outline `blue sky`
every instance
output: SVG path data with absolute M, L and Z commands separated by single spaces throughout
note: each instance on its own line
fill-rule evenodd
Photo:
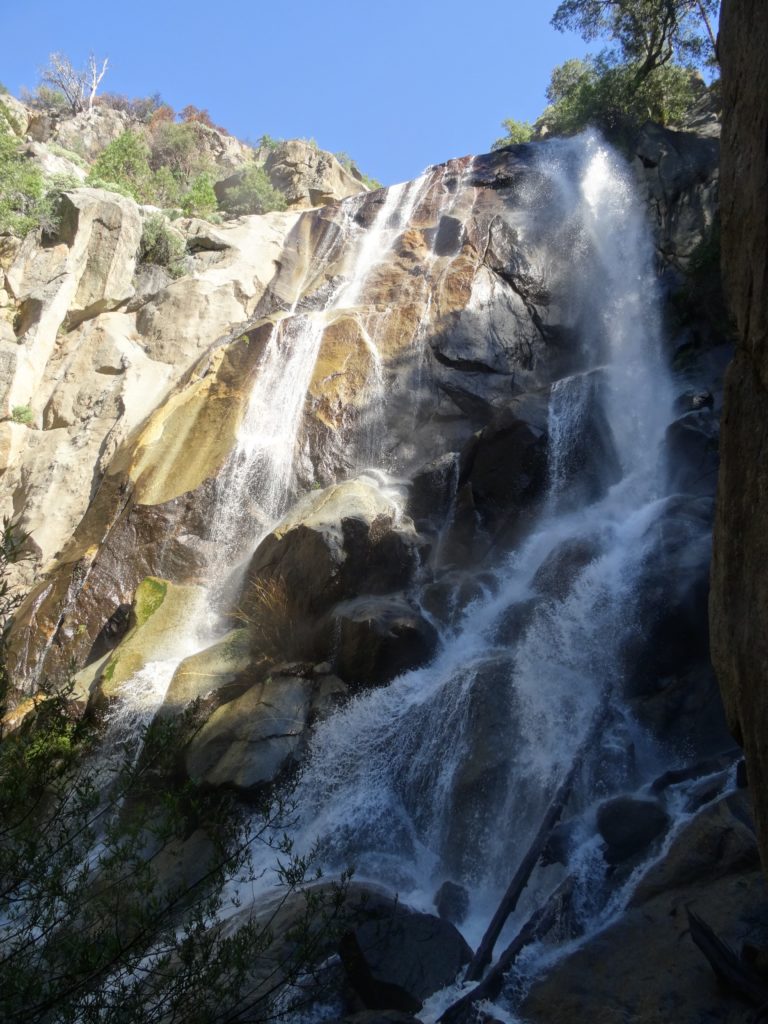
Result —
M 52 50 L 62 51 L 81 64 L 91 50 L 111 63 L 102 88 L 135 96 L 158 92 L 177 109 L 189 103 L 208 108 L 213 119 L 240 137 L 312 137 L 325 149 L 347 151 L 365 172 L 388 184 L 417 175 L 426 165 L 461 155 L 486 151 L 500 133 L 499 122 L 507 116 L 533 120 L 545 105 L 544 92 L 553 66 L 572 56 L 581 56 L 587 47 L 578 37 L 559 34 L 548 24 L 558 0 L 463 0 L 392 0 L 376 3 L 341 0 L 283 0 L 283 4 L 236 0 L 224 3 L 133 0 L 129 3 L 86 0 L 67 5 L 58 0 L 31 0 L 25 3 L 8 3 L 2 14 L 3 52 L 0 79 L 13 93 L 37 83 L 37 72 Z

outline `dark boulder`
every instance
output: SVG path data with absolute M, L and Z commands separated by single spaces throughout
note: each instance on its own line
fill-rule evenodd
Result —
M 469 907 L 469 893 L 465 887 L 447 879 L 439 888 L 436 893 L 433 901 L 440 918 L 460 925 L 466 917 Z
M 471 958 L 472 951 L 455 927 L 449 922 L 432 915 L 417 912 L 392 900 L 374 897 L 362 909 L 360 922 L 344 934 L 338 947 L 349 984 L 367 1008 L 374 1010 L 390 1009 L 413 1013 L 418 1011 L 426 998 L 455 980 L 460 970 Z
M 718 422 L 711 408 L 704 407 L 687 413 L 676 420 L 667 428 L 665 440 L 669 485 L 671 490 L 698 495 L 714 496 L 719 462 L 718 447 Z
M 620 863 L 644 852 L 653 842 L 667 831 L 670 821 L 668 814 L 658 802 L 650 800 L 643 800 L 630 797 L 617 797 L 600 805 L 597 814 L 597 828 L 606 845 L 605 857 L 608 862 L 614 864 Z
M 533 579 L 532 587 L 545 597 L 561 601 L 567 594 L 578 576 L 584 568 L 596 559 L 600 552 L 599 540 L 593 537 L 578 537 L 566 540 L 553 549 L 540 566 Z
M 341 603 L 333 610 L 334 635 L 338 638 L 335 653 L 335 670 L 344 681 L 357 686 L 370 686 L 381 685 L 403 673 L 426 664 L 434 655 L 438 642 L 437 630 L 409 602 L 400 597 L 365 596 Z

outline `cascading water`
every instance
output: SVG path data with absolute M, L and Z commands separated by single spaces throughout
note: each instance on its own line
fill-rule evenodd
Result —
M 652 526 L 665 509 L 659 449 L 671 410 L 671 385 L 663 361 L 651 245 L 625 169 L 597 136 L 540 146 L 536 184 L 524 198 L 517 225 L 524 246 L 527 232 L 552 254 L 552 287 L 566 287 L 583 354 L 584 373 L 553 385 L 550 405 L 549 494 L 538 525 L 520 550 L 497 567 L 495 592 L 470 606 L 456 632 L 444 634 L 441 652 L 429 667 L 403 675 L 384 688 L 361 695 L 317 728 L 295 797 L 300 816 L 296 842 L 305 849 L 318 840 L 321 860 L 330 872 L 354 863 L 358 877 L 384 883 L 410 904 L 431 911 L 431 895 L 444 879 L 458 880 L 471 888 L 471 912 L 463 931 L 474 943 L 538 825 L 552 791 L 572 763 L 600 708 L 606 717 L 600 738 L 588 752 L 570 805 L 574 812 L 583 811 L 601 797 L 643 785 L 658 767 L 658 750 L 624 707 L 620 691 L 622 644 L 632 622 L 637 580 L 652 547 Z M 582 910 L 581 928 L 597 927 L 605 910 L 585 853 L 575 902 Z M 585 448 L 599 434 L 600 451 L 614 465 L 609 477 L 579 490 Z M 547 890 L 547 873 L 540 873 L 531 887 L 535 895 Z M 583 849 L 595 851 L 591 832 Z
M 638 580 L 654 546 L 653 528 L 667 508 L 658 450 L 671 412 L 671 385 L 664 365 L 651 248 L 627 172 L 597 136 L 542 144 L 510 218 L 521 249 L 546 254 L 546 284 L 574 327 L 578 371 L 553 383 L 549 398 L 548 490 L 538 521 L 518 550 L 493 568 L 494 586 L 467 608 L 458 627 L 443 630 L 441 650 L 433 663 L 353 700 L 317 727 L 294 799 L 300 816 L 294 835 L 300 852 L 317 843 L 322 864 L 331 873 L 354 863 L 358 877 L 387 885 L 413 906 L 431 911 L 433 891 L 447 878 L 467 885 L 472 897 L 464 934 L 474 944 L 535 831 L 552 793 L 577 756 L 598 714 L 604 715 L 602 734 L 587 753 L 569 804 L 582 842 L 570 865 L 576 879 L 574 901 L 583 931 L 598 927 L 617 906 L 604 890 L 589 812 L 597 799 L 642 787 L 658 770 L 658 750 L 627 710 L 621 697 L 623 643 L 633 627 Z M 332 287 L 322 310 L 297 312 L 297 304 L 276 320 L 259 364 L 236 446 L 218 485 L 211 530 L 220 564 L 212 567 L 207 601 L 189 623 L 183 655 L 216 638 L 216 599 L 242 574 L 251 551 L 286 511 L 294 490 L 296 450 L 307 392 L 329 318 L 343 311 L 356 317 L 371 357 L 366 404 L 372 413 L 349 463 L 385 478 L 392 465 L 380 456 L 379 433 L 384 423 L 385 367 L 378 344 L 389 311 L 366 307 L 366 287 L 385 256 L 412 221 L 429 188 L 443 188 L 445 173 L 389 189 L 372 225 L 363 234 L 354 221 L 358 200 L 344 203 L 342 234 L 355 248 L 354 273 Z M 173 662 L 149 667 L 126 687 L 126 721 L 144 721 L 159 701 Z M 437 203 L 437 218 L 476 201 L 463 176 Z M 436 231 L 419 288 L 423 311 L 431 309 L 437 274 Z M 538 869 L 518 916 L 558 884 L 555 869 Z M 491 299 L 487 278 L 471 291 L 478 316 Z M 424 311 L 413 336 L 425 355 L 429 315 Z

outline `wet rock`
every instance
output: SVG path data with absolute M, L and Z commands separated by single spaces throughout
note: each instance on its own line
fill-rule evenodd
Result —
M 416 912 L 393 901 L 379 898 L 376 902 L 370 900 L 363 911 L 364 919 L 342 937 L 339 948 L 349 984 L 369 1009 L 393 1009 L 416 1013 L 427 997 L 455 980 L 461 968 L 471 957 L 471 950 L 453 925 L 435 916 Z
M 450 452 L 435 459 L 416 473 L 412 479 L 409 492 L 408 511 L 418 529 L 427 524 L 434 525 L 442 522 L 448 513 L 456 492 L 459 473 L 459 461 L 457 453 Z
M 247 628 L 233 630 L 217 643 L 183 660 L 174 673 L 158 713 L 162 715 L 177 713 L 192 701 L 213 692 L 221 699 L 234 684 L 240 683 L 240 689 L 244 688 L 243 675 L 247 677 L 251 662 L 250 637 Z
M 697 495 L 714 496 L 719 462 L 718 451 L 719 432 L 717 419 L 710 408 L 704 407 L 688 413 L 673 422 L 667 429 L 665 439 L 666 454 L 668 461 L 668 475 L 670 489 Z
M 473 602 L 482 598 L 487 592 L 482 580 L 469 571 L 453 570 L 440 575 L 438 579 L 424 587 L 420 595 L 420 603 L 424 610 L 440 622 L 446 625 L 455 626 L 460 620 L 468 606 Z
M 708 601 L 710 546 L 711 500 L 705 497 L 696 498 L 679 496 L 668 500 L 662 513 L 648 529 L 646 554 L 637 583 L 632 614 L 633 628 L 624 643 L 625 693 L 633 700 L 642 720 L 661 725 L 664 738 L 676 744 L 688 744 L 700 736 L 695 752 L 702 757 L 719 752 L 728 745 L 721 709 L 714 690 L 709 658 Z
M 333 612 L 334 630 L 337 640 L 335 660 L 337 672 L 344 680 L 356 686 L 368 686 L 384 684 L 402 673 L 422 666 L 430 661 L 437 649 L 438 635 L 433 626 L 409 602 L 397 597 L 365 596 L 338 605 Z
M 543 494 L 546 484 L 546 435 L 540 428 L 517 418 L 514 413 L 506 413 L 473 437 L 461 452 L 458 488 L 452 523 L 444 538 L 445 558 L 462 562 L 486 553 L 492 541 L 503 546 L 514 543 L 527 525 L 535 503 Z
M 436 893 L 433 901 L 440 918 L 459 925 L 465 920 L 469 907 L 469 893 L 465 887 L 447 879 L 439 888 Z
M 597 812 L 597 828 L 606 844 L 606 860 L 611 864 L 621 863 L 645 851 L 652 842 L 664 834 L 669 826 L 670 820 L 668 815 L 657 801 L 635 799 L 630 797 L 617 797 L 600 805 Z
M 701 811 L 675 838 L 668 854 L 642 879 L 626 913 L 555 965 L 533 984 L 518 1013 L 533 1024 L 611 1024 L 625 1020 L 642 1022 L 727 1020 L 747 1024 L 755 1011 L 721 987 L 712 971 L 690 938 L 687 907 L 701 916 L 735 950 L 745 939 L 763 943 L 765 916 L 768 912 L 768 893 L 758 868 L 754 835 L 745 823 L 749 818 L 743 794 L 736 801 L 730 796 Z
M 496 656 L 459 668 L 462 674 L 467 673 L 461 732 L 455 740 L 465 752 L 453 775 L 446 795 L 443 813 L 444 829 L 440 850 L 446 869 L 452 877 L 467 883 L 475 883 L 483 869 L 476 852 L 492 842 L 498 831 L 498 807 L 503 806 L 516 747 L 509 741 L 519 727 L 519 708 L 513 688 L 508 684 L 512 666 L 509 658 Z
M 674 409 L 678 416 L 684 415 L 690 412 L 697 411 L 704 409 L 714 409 L 714 398 L 711 392 L 707 390 L 699 391 L 690 389 L 675 398 Z
M 198 587 L 179 586 L 155 577 L 148 577 L 141 582 L 137 588 L 131 612 L 132 627 L 116 649 L 112 651 L 102 671 L 99 689 L 99 700 L 108 700 L 117 696 L 121 687 L 143 669 L 150 662 L 172 657 L 179 632 L 188 621 L 196 604 L 202 597 Z
M 417 537 L 409 520 L 399 518 L 396 507 L 378 488 L 361 480 L 351 480 L 308 495 L 259 545 L 250 563 L 249 576 L 252 581 L 280 577 L 309 615 L 317 615 L 327 610 L 329 606 L 362 593 L 383 594 L 400 589 L 409 583 L 419 562 Z M 241 604 L 247 615 L 253 603 L 246 585 Z
M 565 597 L 582 571 L 597 558 L 600 552 L 599 539 L 592 537 L 580 537 L 567 540 L 558 545 L 546 558 L 534 575 L 531 586 L 545 597 L 559 601 Z
M 500 616 L 494 639 L 499 645 L 514 646 L 523 636 L 532 619 L 539 602 L 537 598 L 531 598 L 516 602 L 507 607 Z

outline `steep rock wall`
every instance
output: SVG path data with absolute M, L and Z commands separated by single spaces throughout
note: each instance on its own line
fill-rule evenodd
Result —
M 768 583 L 768 353 L 768 204 L 765 197 L 768 178 L 768 95 L 765 84 L 768 73 L 768 12 L 762 0 L 732 0 L 723 4 L 720 38 L 724 108 L 721 174 L 722 200 L 722 256 L 726 287 L 739 332 L 737 351 L 727 375 L 721 441 L 721 463 L 715 531 L 711 603 L 712 653 L 732 731 L 745 748 L 764 868 L 768 868 Z

